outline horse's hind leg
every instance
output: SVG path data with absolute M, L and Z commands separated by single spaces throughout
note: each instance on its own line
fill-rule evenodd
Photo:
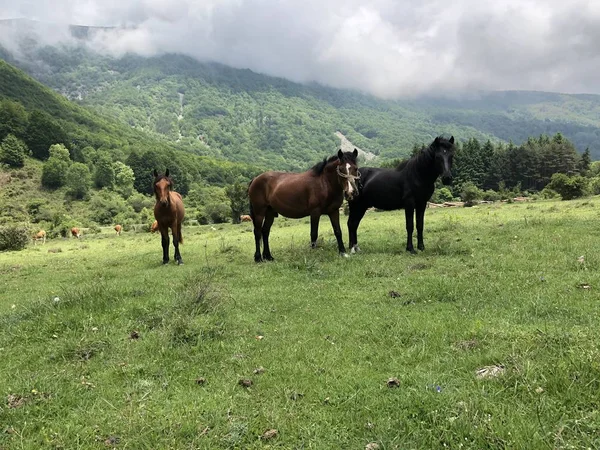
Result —
M 174 257 L 178 264 L 178 265 L 182 265 L 183 263 L 182 258 L 180 254 L 179 248 L 179 244 L 181 240 L 181 224 L 178 223 L 178 224 L 172 227 L 173 240 L 173 244 L 175 249 L 175 252 Z
M 274 259 L 271 254 L 269 244 L 269 236 L 271 227 L 274 221 L 275 215 L 274 211 L 269 208 L 266 213 L 263 225 L 262 226 L 263 254 L 262 253 L 263 260 L 271 261 L 275 260 Z
M 262 228 L 264 219 L 264 215 L 258 214 L 255 211 L 252 218 L 253 220 L 254 231 L 255 243 L 255 251 L 254 258 L 255 262 L 262 262 L 261 252 L 261 248 L 260 244 L 262 235 Z
M 349 235 L 349 247 L 351 253 L 355 253 L 360 250 L 358 246 L 357 237 L 357 230 L 359 226 L 360 222 L 364 216 L 366 212 L 366 208 L 361 205 L 357 204 L 353 205 L 351 203 L 350 208 L 349 217 L 347 223 Z

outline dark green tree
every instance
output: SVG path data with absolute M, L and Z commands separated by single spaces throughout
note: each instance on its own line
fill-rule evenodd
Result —
M 28 120 L 28 116 L 26 111 L 22 104 L 17 102 L 6 99 L 0 101 L 0 141 L 10 134 L 14 135 L 20 138 L 24 136 L 27 128 Z
M 0 162 L 8 165 L 12 167 L 21 167 L 24 165 L 25 159 L 28 153 L 28 150 L 24 142 L 19 139 L 12 134 L 8 134 L 3 140 L 0 149 Z
M 42 172 L 41 182 L 43 186 L 51 189 L 55 189 L 64 186 L 66 182 L 66 176 L 70 165 L 69 152 L 63 144 L 55 144 L 50 147 L 49 152 L 50 156 L 44 164 Z
M 589 172 L 591 165 L 591 156 L 590 151 L 588 146 L 582 154 L 579 161 L 579 170 L 580 174 L 586 176 Z
M 38 159 L 44 160 L 49 157 L 49 149 L 51 145 L 58 143 L 68 145 L 68 137 L 62 127 L 47 114 L 38 110 L 36 110 L 31 113 L 25 135 L 24 139 L 33 156 Z
M 249 206 L 247 191 L 247 183 L 236 182 L 235 184 L 227 186 L 225 189 L 225 193 L 230 202 L 232 223 L 236 224 L 240 222 L 240 215 L 247 213 Z
M 87 165 L 79 162 L 75 162 L 68 168 L 66 176 L 66 185 L 68 189 L 68 193 L 74 198 L 79 199 L 83 199 L 87 194 L 91 186 L 91 174 Z
M 112 188 L 114 184 L 115 180 L 115 173 L 112 159 L 107 152 L 100 152 L 97 160 L 95 165 L 94 178 L 94 183 L 96 187 L 101 188 Z

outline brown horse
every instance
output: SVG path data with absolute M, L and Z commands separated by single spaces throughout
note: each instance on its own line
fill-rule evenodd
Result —
M 180 194 L 171 190 L 173 184 L 167 168 L 165 175 L 161 176 L 154 169 L 154 191 L 156 199 L 154 214 L 156 220 L 162 237 L 163 259 L 163 264 L 169 263 L 169 236 L 168 231 L 171 227 L 175 252 L 174 256 L 180 266 L 183 262 L 179 250 L 179 244 L 184 242 L 181 232 L 181 228 L 185 213 L 182 198 Z
M 122 230 L 122 226 L 120 224 L 116 224 L 118 225 L 115 225 L 114 229 L 116 232 L 117 236 L 120 236 Z
M 240 217 L 240 221 L 243 222 L 251 222 L 252 220 L 251 216 L 249 215 L 241 215 Z
M 71 232 L 72 236 L 78 239 L 80 238 L 81 234 L 80 230 L 76 227 L 73 227 L 71 230 Z
M 358 192 L 356 181 L 360 176 L 356 165 L 357 149 L 353 152 L 343 152 L 339 150 L 337 154 L 317 164 L 307 171 L 302 173 L 266 172 L 253 179 L 249 185 L 248 192 L 250 203 L 250 214 L 253 220 L 256 249 L 254 257 L 255 261 L 273 260 L 268 241 L 270 230 L 274 220 L 279 214 L 291 218 L 311 217 L 311 247 L 316 247 L 320 215 L 326 214 L 329 216 L 338 245 L 339 253 L 346 256 L 339 220 L 339 209 L 343 202 L 344 194 L 349 198 L 353 198 Z M 261 258 L 260 245 L 261 237 L 263 241 L 263 252 Z
M 158 231 L 158 222 L 156 219 L 152 224 L 150 228 L 150 230 L 152 233 L 156 233 L 154 232 Z
M 46 238 L 46 234 L 45 230 L 42 229 L 33 236 L 34 246 L 36 245 L 38 240 L 41 240 L 43 245 L 44 243 L 45 245 Z

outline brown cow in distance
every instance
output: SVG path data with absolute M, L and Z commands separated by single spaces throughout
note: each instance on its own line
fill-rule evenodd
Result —
M 71 232 L 72 236 L 78 239 L 81 237 L 81 233 L 79 229 L 77 227 L 73 227 L 71 230 Z
M 45 245 L 46 238 L 46 234 L 45 230 L 40 230 L 40 231 L 36 233 L 33 237 L 34 245 L 35 246 L 38 240 L 41 240 L 43 245 L 44 243 Z
M 116 224 L 118 225 L 115 225 L 114 229 L 116 232 L 117 236 L 120 236 L 122 230 L 122 226 L 120 224 Z
M 240 221 L 243 222 L 252 222 L 252 219 L 250 215 L 241 215 L 240 217 Z

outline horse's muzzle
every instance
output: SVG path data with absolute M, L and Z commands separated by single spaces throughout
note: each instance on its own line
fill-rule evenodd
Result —
M 161 206 L 166 207 L 169 205 L 169 201 L 167 200 L 161 200 L 160 202 Z
M 453 180 L 452 176 L 443 176 L 441 179 L 443 184 L 446 185 L 451 185 Z

